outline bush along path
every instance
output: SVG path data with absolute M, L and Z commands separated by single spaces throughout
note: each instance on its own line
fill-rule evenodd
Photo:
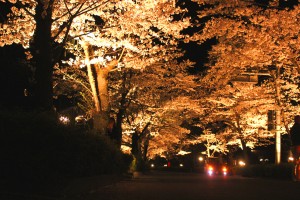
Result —
M 86 131 L 79 130 L 71 127 L 65 127 L 58 124 L 55 119 L 48 114 L 42 113 L 15 111 L 1 111 L 0 114 L 1 129 L 0 134 L 0 195 L 23 196 L 23 199 L 33 195 L 37 196 L 54 197 L 62 197 L 66 195 L 72 195 L 72 192 L 88 192 L 92 191 L 94 187 L 112 183 L 122 178 L 123 174 L 127 172 L 131 161 L 131 157 L 122 153 L 110 139 L 105 136 Z M 1 199 L 12 199 L 10 198 L 0 198 Z

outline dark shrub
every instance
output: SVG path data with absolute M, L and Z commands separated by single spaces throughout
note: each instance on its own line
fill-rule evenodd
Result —
M 292 179 L 293 165 L 290 163 L 283 163 L 281 164 L 268 164 L 252 165 L 241 168 L 239 168 L 238 173 L 239 174 L 243 176 L 250 177 L 262 177 L 267 178 L 286 179 Z
M 0 111 L 0 178 L 21 179 L 28 179 L 35 181 L 51 179 L 59 177 L 71 177 L 90 176 L 103 174 L 122 173 L 128 169 L 130 157 L 126 158 L 107 137 L 68 127 L 64 127 L 56 122 L 56 116 L 52 113 L 40 113 L 16 111 Z

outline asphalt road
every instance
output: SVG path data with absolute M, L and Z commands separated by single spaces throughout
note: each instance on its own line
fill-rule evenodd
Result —
M 8 190 L 8 188 L 14 189 L 14 187 L 3 187 L 0 191 L 0 200 L 300 200 L 300 182 L 295 182 L 287 180 L 278 180 L 255 178 L 248 178 L 237 176 L 229 176 L 225 177 L 221 176 L 209 176 L 204 174 L 171 172 L 160 172 L 154 171 L 146 174 L 139 174 L 133 178 L 129 177 L 118 178 L 113 176 L 105 176 L 93 177 L 76 180 L 64 186 L 57 184 L 57 187 L 46 188 L 46 191 L 34 190 L 36 193 L 30 192 L 29 187 L 25 187 L 27 184 L 22 184 L 24 190 Z
M 70 197 L 70 199 L 74 200 L 78 199 L 83 200 L 195 200 L 244 200 L 300 200 L 300 182 L 251 178 L 247 178 L 236 176 L 231 176 L 225 177 L 219 176 L 209 177 L 204 174 L 165 172 L 153 172 L 146 175 L 140 175 L 133 179 L 123 180 L 114 184 L 102 187 L 83 195 Z

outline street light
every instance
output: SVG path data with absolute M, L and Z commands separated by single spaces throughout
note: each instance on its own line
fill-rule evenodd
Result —
M 203 162 L 204 158 L 201 156 L 197 159 L 201 162 Z

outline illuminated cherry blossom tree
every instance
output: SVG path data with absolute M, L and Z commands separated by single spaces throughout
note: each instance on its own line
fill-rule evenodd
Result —
M 64 45 L 69 38 L 70 32 L 73 31 L 72 26 L 74 24 L 74 20 L 78 17 L 94 11 L 96 12 L 102 9 L 112 7 L 115 1 L 62 1 L 38 1 L 32 0 L 18 1 L 20 0 L 7 1 L 1 0 L 11 7 L 11 11 L 8 16 L 8 20 L 1 25 L 0 31 L 2 36 L 0 42 L 0 46 L 9 45 L 13 43 L 22 44 L 24 48 L 28 49 L 28 59 L 31 59 L 31 64 L 33 72 L 33 86 L 31 92 L 36 107 L 48 110 L 52 110 L 52 98 L 53 94 L 52 85 L 52 77 L 54 65 L 59 62 Z
M 293 9 L 281 9 L 272 5 L 261 7 L 253 1 L 197 1 L 213 6 L 209 9 L 205 9 L 199 12 L 199 18 L 209 18 L 202 31 L 194 35 L 192 38 L 200 43 L 208 39 L 215 38 L 218 40 L 218 44 L 213 46 L 210 55 L 211 61 L 210 66 L 211 70 L 208 77 L 205 80 L 220 86 L 225 84 L 235 75 L 250 69 L 266 70 L 272 66 L 288 68 L 295 70 L 299 67 L 299 40 L 298 36 L 299 32 L 298 26 L 299 20 L 297 16 L 299 13 L 299 5 L 294 6 Z
M 212 39 L 216 39 L 217 43 L 213 45 L 210 52 L 207 75 L 202 79 L 203 87 L 209 91 L 213 91 L 224 88 L 233 79 L 244 74 L 253 75 L 258 76 L 262 74 L 269 74 L 269 79 L 273 82 L 272 86 L 274 103 L 271 109 L 282 115 L 281 118 L 285 123 L 286 129 L 291 121 L 289 117 L 284 115 L 290 112 L 292 107 L 286 107 L 287 103 L 298 94 L 299 89 L 294 86 L 298 83 L 288 84 L 298 76 L 299 64 L 299 28 L 297 28 L 299 23 L 299 1 L 284 9 L 282 1 L 275 0 L 271 0 L 266 3 L 261 3 L 258 1 L 201 1 L 195 0 L 200 6 L 198 13 L 198 19 L 202 30 L 193 35 L 191 39 L 201 44 L 205 41 Z M 276 130 L 279 132 L 281 128 L 279 116 Z M 285 79 L 282 79 L 282 73 L 286 73 Z M 290 81 L 286 81 L 288 76 Z
M 132 76 L 131 83 L 134 90 L 134 96 L 128 96 L 127 103 L 131 102 L 126 111 L 123 125 L 123 143 L 130 147 L 131 143 L 132 134 L 136 134 L 139 138 L 138 143 L 139 149 L 138 153 L 143 156 L 144 160 L 157 154 L 161 155 L 172 150 L 175 154 L 175 149 L 172 147 L 185 137 L 188 130 L 180 126 L 183 120 L 189 118 L 191 114 L 188 110 L 193 111 L 193 108 L 197 106 L 190 98 L 195 91 L 193 87 L 199 85 L 193 80 L 194 76 L 189 76 L 186 71 L 186 66 L 190 62 L 178 64 L 170 62 L 162 66 L 150 66 L 142 72 L 136 73 Z M 118 108 L 117 102 L 112 101 L 113 108 Z M 185 95 L 185 99 L 181 97 Z M 115 97 L 114 99 L 119 99 Z
M 8 20 L 1 26 L 1 46 L 17 43 L 22 44 L 25 48 L 29 48 L 28 57 L 32 57 L 32 64 L 34 72 L 34 78 L 35 82 L 32 94 L 35 97 L 37 106 L 49 109 L 52 105 L 52 76 L 54 64 L 58 63 L 67 41 L 74 40 L 79 40 L 81 45 L 86 49 L 85 59 L 87 64 L 98 58 L 103 58 L 105 51 L 101 52 L 101 48 L 109 49 L 126 48 L 127 54 L 123 61 L 127 63 L 127 66 L 133 67 L 144 68 L 150 62 L 154 62 L 161 59 L 153 56 L 159 52 L 162 57 L 164 54 L 161 50 L 163 45 L 170 44 L 174 46 L 172 37 L 181 37 L 179 31 L 188 24 L 188 21 L 173 21 L 171 15 L 179 12 L 173 1 L 146 1 L 140 2 L 128 0 L 120 1 L 108 1 L 104 0 L 100 1 L 87 0 L 83 1 L 76 0 L 72 1 L 56 0 L 58 1 L 36 1 L 32 0 L 22 1 L 1 1 L 11 5 L 11 12 L 8 16 Z M 90 45 L 100 47 L 100 49 L 92 50 L 92 56 L 89 51 Z M 96 62 L 97 65 L 103 66 L 103 62 Z M 138 52 L 139 56 L 135 56 L 134 52 Z M 105 73 L 101 70 L 105 80 Z M 107 104 L 103 100 L 104 108 Z M 115 67 L 114 61 L 111 68 Z M 150 38 L 156 38 L 156 42 Z M 94 90 L 92 85 L 92 92 L 96 92 Z M 138 58 L 141 62 L 136 62 Z
M 247 158 L 247 148 L 252 148 L 263 145 L 270 144 L 267 140 L 271 137 L 274 137 L 274 132 L 269 132 L 267 129 L 267 111 L 274 106 L 274 100 L 272 97 L 272 93 L 267 93 L 266 88 L 257 86 L 252 83 L 238 82 L 233 82 L 224 88 L 214 92 L 205 98 L 202 102 L 204 112 L 201 117 L 201 124 L 198 125 L 204 130 L 204 134 L 198 136 L 194 136 L 187 141 L 187 144 L 191 144 L 204 143 L 207 149 L 206 154 L 211 157 L 216 152 L 224 154 L 230 153 L 231 146 L 236 146 L 243 149 L 246 160 Z M 218 124 L 223 123 L 223 127 L 214 127 L 214 124 Z
M 216 134 L 209 130 L 204 130 L 202 134 L 196 136 L 192 135 L 189 136 L 189 139 L 186 140 L 186 144 L 190 144 L 195 145 L 202 144 L 204 145 L 206 149 L 204 153 L 208 157 L 215 157 L 216 153 L 227 154 L 229 150 L 228 149 L 228 144 L 232 144 L 230 143 L 234 141 L 236 142 L 239 139 L 232 137 L 232 133 L 230 133 L 227 128 L 226 130 L 221 130 Z M 224 135 L 227 134 L 228 132 L 229 138 Z M 223 131 L 222 133 L 220 132 Z
M 265 123 L 267 109 L 281 107 L 282 114 L 289 112 L 294 102 L 290 99 L 297 99 L 299 64 L 299 3 L 288 9 L 281 9 L 279 1 L 270 0 L 268 4 L 260 4 L 253 0 L 248 1 L 192 0 L 199 5 L 197 20 L 194 25 L 200 31 L 189 37 L 183 35 L 182 30 L 191 26 L 190 19 L 183 16 L 186 11 L 175 5 L 177 1 L 161 0 L 150 1 L 116 0 L 74 0 L 70 1 L 60 0 L 51 1 L 25 0 L 0 0 L 11 7 L 7 21 L 0 25 L 0 46 L 16 43 L 21 44 L 28 50 L 27 55 L 34 73 L 34 86 L 31 93 L 35 98 L 36 106 L 49 110 L 52 106 L 53 87 L 60 87 L 53 83 L 53 73 L 68 80 L 72 89 L 79 90 L 86 103 L 85 107 L 97 121 L 96 127 L 101 132 L 107 132 L 109 118 L 113 117 L 116 121 L 118 140 L 121 141 L 123 131 L 130 133 L 136 132 L 145 133 L 140 144 L 144 146 L 140 153 L 146 155 L 162 154 L 168 151 L 176 151 L 173 144 L 180 144 L 189 131 L 180 126 L 183 120 L 203 117 L 203 123 L 208 123 L 214 120 L 224 121 L 232 128 L 234 137 L 239 139 L 243 148 L 257 145 L 258 124 Z M 198 81 L 185 70 L 194 63 L 174 64 L 174 60 L 183 55 L 177 50 L 179 41 L 189 42 L 191 40 L 201 44 L 210 39 L 216 39 L 217 42 L 209 53 L 210 58 L 204 78 L 198 77 Z M 244 73 L 254 73 L 258 74 L 263 72 L 271 76 L 273 81 L 268 83 L 273 93 L 273 102 L 260 89 L 248 85 L 232 87 L 228 85 L 230 81 Z M 226 146 L 235 142 L 225 137 L 229 141 L 222 140 L 223 146 L 217 151 L 226 152 Z M 287 113 L 285 119 L 287 128 L 291 117 Z M 240 96 L 242 92 L 248 99 Z M 64 52 L 68 56 L 62 56 Z
M 68 44 L 69 51 L 77 56 L 76 60 L 69 60 L 68 62 L 73 67 L 86 66 L 94 104 L 94 117 L 99 124 L 99 127 L 105 127 L 108 119 L 108 114 L 111 108 L 108 90 L 108 83 L 109 73 L 115 70 L 121 70 L 127 68 L 131 68 L 141 70 L 151 65 L 159 66 L 168 61 L 180 56 L 176 47 L 179 39 L 185 37 L 180 34 L 180 30 L 189 25 L 189 21 L 185 19 L 178 21 L 172 19 L 172 15 L 179 13 L 180 9 L 176 7 L 172 1 L 145 1 L 141 2 L 129 1 L 118 2 L 116 10 L 104 10 L 98 13 L 93 13 L 93 16 L 89 18 L 89 23 L 82 27 L 83 21 L 75 23 L 76 30 L 89 31 L 81 35 L 72 35 L 74 40 Z

